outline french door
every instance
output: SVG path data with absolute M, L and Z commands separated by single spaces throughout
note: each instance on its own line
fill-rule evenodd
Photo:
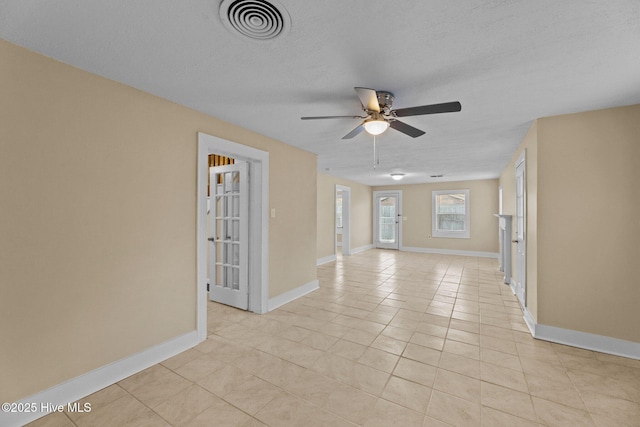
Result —
M 392 249 L 399 249 L 400 243 L 400 232 L 401 226 L 400 222 L 401 216 L 400 210 L 401 202 L 401 192 L 397 191 L 383 191 L 379 192 L 374 192 L 374 233 L 375 245 L 377 248 Z
M 210 279 L 209 294 L 210 300 L 236 307 L 242 309 L 248 310 L 248 181 L 247 164 L 242 161 L 235 164 L 210 168 L 211 209 L 209 216 L 209 271 Z

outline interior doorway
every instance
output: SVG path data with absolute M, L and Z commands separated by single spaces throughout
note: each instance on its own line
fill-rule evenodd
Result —
M 516 199 L 515 232 L 515 239 L 512 241 L 515 245 L 516 256 L 515 263 L 515 278 L 513 285 L 513 291 L 521 303 L 522 307 L 526 307 L 527 300 L 526 283 L 526 246 L 527 244 L 526 221 L 526 151 L 525 149 L 515 163 Z
M 198 133 L 197 186 L 197 305 L 197 333 L 200 340 L 207 339 L 207 293 L 208 237 L 208 186 L 210 170 L 208 160 L 209 155 L 214 154 L 226 156 L 246 165 L 246 174 L 248 187 L 247 208 L 247 244 L 248 310 L 258 313 L 267 313 L 268 301 L 268 269 L 269 217 L 268 213 L 269 199 L 269 153 L 264 151 L 202 133 Z
M 351 188 L 347 186 L 336 185 L 335 190 L 335 252 L 344 255 L 351 255 L 351 227 L 350 216 L 351 206 Z

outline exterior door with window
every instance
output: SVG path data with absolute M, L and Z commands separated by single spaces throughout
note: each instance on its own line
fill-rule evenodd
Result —
M 211 208 L 210 214 L 209 257 L 210 284 L 209 289 L 210 300 L 233 306 L 242 309 L 248 310 L 248 181 L 247 164 L 242 161 L 235 164 L 210 168 Z
M 525 152 L 523 152 L 516 162 L 515 176 L 516 182 L 516 204 L 515 227 L 515 240 L 512 241 L 516 246 L 516 258 L 515 263 L 516 269 L 513 287 L 513 290 L 523 307 L 526 307 L 526 210 L 526 171 Z
M 400 223 L 401 215 L 400 211 L 401 201 L 401 194 L 398 190 L 393 192 L 374 192 L 374 233 L 375 245 L 377 248 L 392 249 L 399 249 L 400 243 Z

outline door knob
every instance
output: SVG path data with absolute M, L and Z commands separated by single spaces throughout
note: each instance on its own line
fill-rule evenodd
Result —
M 512 243 L 519 243 L 519 241 L 517 240 L 512 240 Z
M 215 238 L 213 237 L 209 237 L 207 240 L 211 242 L 214 242 L 215 240 Z

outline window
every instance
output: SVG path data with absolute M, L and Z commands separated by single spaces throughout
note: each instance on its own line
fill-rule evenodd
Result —
M 469 190 L 441 190 L 432 192 L 432 236 L 446 238 L 470 238 L 469 223 Z

